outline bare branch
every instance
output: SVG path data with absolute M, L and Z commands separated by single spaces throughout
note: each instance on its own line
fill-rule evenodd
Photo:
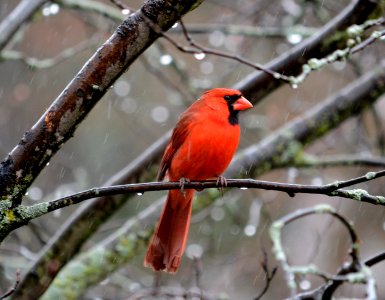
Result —
M 305 38 L 311 36 L 317 32 L 317 28 L 306 27 L 298 25 L 291 27 L 263 27 L 243 25 L 227 24 L 187 24 L 187 31 L 191 34 L 208 34 L 214 31 L 219 31 L 227 35 L 239 35 L 251 37 L 276 38 L 285 38 L 290 35 L 294 34 L 298 34 Z M 183 29 L 178 26 L 169 30 L 170 33 L 183 33 Z
M 96 231 L 100 224 L 125 203 L 124 198 L 101 198 L 95 201 L 91 201 L 74 213 L 41 253 L 40 257 L 27 275 L 24 287 L 25 292 L 43 288 L 48 282 L 43 283 L 38 279 L 46 276 L 51 261 L 55 259 L 55 271 L 51 275 L 50 281 L 67 261 L 72 258 L 89 235 Z M 361 23 L 378 7 L 378 3 L 368 0 L 355 0 L 339 15 L 329 24 L 322 28 L 320 32 L 270 63 L 269 68 L 287 74 L 295 74 L 306 60 L 317 55 L 323 56 L 332 50 L 324 41 L 339 29 L 344 29 L 348 26 L 355 23 Z M 378 82 L 381 76 L 366 77 L 356 84 L 356 89 L 345 90 L 340 94 L 336 95 L 334 105 L 326 104 L 331 110 L 337 112 L 331 116 L 336 121 L 330 122 L 322 118 L 315 118 L 316 127 L 325 121 L 328 126 L 321 132 L 314 127 L 291 123 L 286 129 L 295 133 L 290 142 L 298 138 L 299 142 L 309 143 L 343 121 L 348 114 L 353 110 L 353 114 L 359 113 L 365 106 L 362 101 L 357 101 L 364 99 L 371 101 L 378 97 L 373 94 L 369 95 L 369 90 L 381 93 L 381 86 Z M 282 154 L 276 146 L 285 145 L 288 140 L 282 135 L 275 134 L 271 139 L 262 141 L 257 147 L 253 147 L 242 153 L 227 174 L 238 174 L 240 169 L 247 170 L 252 169 L 255 174 L 260 174 L 270 170 L 275 165 L 270 162 Z M 152 180 L 151 172 L 144 172 L 159 159 L 167 142 L 169 135 L 158 139 L 157 143 L 126 168 L 117 176 L 109 181 L 107 185 Z M 245 96 L 252 99 L 256 102 L 261 101 L 264 96 L 279 86 L 279 82 L 262 72 L 257 72 L 250 75 L 234 87 L 242 90 Z M 353 101 L 349 109 L 341 110 L 337 104 L 340 96 L 349 94 Z M 92 210 L 93 220 L 89 221 L 89 214 Z M 327 109 L 319 113 L 327 113 Z M 267 152 L 259 151 L 267 148 Z M 350 92 L 354 93 L 352 98 Z M 76 231 L 71 229 L 77 227 Z M 357 87 L 361 84 L 361 89 Z M 308 118 L 304 121 L 308 123 Z M 300 129 L 297 133 L 296 128 Z
M 93 56 L 48 109 L 40 119 L 24 136 L 16 147 L 11 151 L 6 159 L 1 163 L 0 186 L 0 195 L 12 202 L 13 207 L 19 204 L 26 190 L 56 152 L 73 135 L 76 128 L 106 92 L 111 85 L 136 59 L 143 51 L 155 41 L 158 36 L 147 25 L 143 20 L 143 16 L 148 14 L 165 30 L 171 27 L 180 15 L 189 11 L 193 5 L 200 2 L 193 0 L 186 2 L 182 5 L 178 3 L 158 3 L 160 6 L 155 5 L 156 0 L 148 0 L 138 12 L 132 14 L 120 25 L 111 37 Z M 158 7 L 166 7 L 172 5 L 172 14 L 167 13 Z
M 270 284 L 274 277 L 278 268 L 276 265 L 270 272 L 268 265 L 268 259 L 267 254 L 265 250 L 263 250 L 263 260 L 261 264 L 262 266 L 262 268 L 265 274 L 265 285 L 263 289 L 259 294 L 258 296 L 253 299 L 256 300 L 260 300 L 265 294 L 268 290 L 270 286 Z
M 16 290 L 20 282 L 20 271 L 18 268 L 16 271 L 16 277 L 15 282 L 12 288 L 10 288 L 7 292 L 0 296 L 0 299 L 4 299 L 12 295 Z
M 376 296 L 375 282 L 371 272 L 367 267 L 362 264 L 359 253 L 359 239 L 352 225 L 343 216 L 338 213 L 330 206 L 325 204 L 315 206 L 314 208 L 302 209 L 283 217 L 272 224 L 270 228 L 270 237 L 273 243 L 273 251 L 277 260 L 279 261 L 286 275 L 286 281 L 291 293 L 291 297 L 297 299 L 297 285 L 294 277 L 298 274 L 311 274 L 319 276 L 330 282 L 338 282 L 340 285 L 342 282 L 359 283 L 365 283 L 367 286 L 368 299 L 377 299 Z M 344 267 L 345 272 L 339 272 L 337 276 L 332 276 L 318 270 L 317 266 L 311 265 L 298 267 L 289 265 L 281 240 L 281 235 L 283 227 L 295 220 L 312 214 L 329 214 L 338 219 L 347 229 L 349 233 L 351 241 L 350 251 L 349 252 L 352 260 L 348 266 Z
M 378 205 L 385 205 L 385 197 L 381 196 L 372 196 L 366 191 L 361 189 L 347 190 L 341 190 L 344 188 L 385 176 L 385 170 L 375 172 L 370 172 L 363 176 L 343 181 L 338 181 L 330 184 L 322 185 L 309 185 L 293 184 L 247 179 L 226 179 L 226 187 L 230 188 L 274 190 L 286 193 L 292 197 L 299 193 L 314 194 L 321 194 L 331 196 L 337 196 Z M 9 209 L 13 216 L 13 227 L 17 227 L 25 224 L 30 220 L 38 217 L 50 212 L 94 198 L 101 197 L 109 197 L 117 195 L 132 194 L 137 194 L 141 195 L 146 192 L 155 191 L 173 190 L 180 189 L 180 182 L 149 182 L 143 183 L 129 184 L 105 187 L 94 188 L 71 195 L 45 203 L 40 203 L 30 206 L 26 206 L 20 205 L 13 209 Z M 222 184 L 218 180 L 209 181 L 192 181 L 184 183 L 184 188 L 189 189 L 203 190 L 209 188 L 223 188 Z M 4 230 L 0 225 L 0 231 Z
M 94 46 L 96 46 L 96 42 L 100 40 L 96 37 L 87 40 L 82 42 L 72 47 L 65 49 L 55 56 L 51 58 L 40 59 L 32 57 L 28 57 L 24 54 L 18 51 L 12 50 L 5 50 L 0 53 L 0 60 L 18 60 L 23 62 L 27 66 L 32 69 L 38 69 L 51 68 L 81 52 Z
M 378 263 L 385 261 L 385 252 L 382 252 L 366 260 L 364 263 L 369 267 L 373 266 Z
M 385 168 L 385 158 L 381 157 L 373 156 L 367 156 L 356 154 L 346 154 L 327 156 L 319 157 L 312 155 L 304 153 L 300 158 L 293 162 L 293 167 L 302 168 L 310 168 L 319 167 L 324 168 L 328 167 L 345 166 L 357 166 L 378 167 Z
M 0 33 L 1 31 L 0 40 L 0 51 L 2 51 L 7 44 L 11 39 L 12 37 L 25 22 L 48 0 L 22 0 L 14 10 L 1 22 L 0 27 Z
M 332 20 L 325 25 L 315 34 L 265 65 L 265 68 L 287 76 L 299 74 L 302 70 L 302 66 L 311 58 L 320 58 L 326 56 L 335 50 L 327 41 L 337 32 L 346 30 L 351 24 L 361 24 L 366 21 L 369 15 L 378 7 L 379 3 L 375 1 L 367 0 L 354 0 L 345 9 Z M 257 71 L 250 74 L 233 87 L 240 90 L 250 99 L 254 99 L 254 102 L 259 102 L 265 96 L 284 82 L 277 80 L 271 80 L 271 75 Z

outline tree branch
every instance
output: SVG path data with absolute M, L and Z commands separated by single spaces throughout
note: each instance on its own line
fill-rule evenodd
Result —
M 302 160 L 303 151 L 303 147 L 331 130 L 339 125 L 348 118 L 358 114 L 365 108 L 375 101 L 379 96 L 385 92 L 385 73 L 382 68 L 385 68 L 385 60 L 380 63 L 380 67 L 362 76 L 326 100 L 290 122 L 282 128 L 271 134 L 265 139 L 255 145 L 250 146 L 237 154 L 236 158 L 225 173 L 225 176 L 230 177 L 226 174 L 237 174 L 240 170 L 244 170 L 247 177 L 255 177 L 263 173 L 267 170 L 288 166 L 290 164 Z
M 332 37 L 339 31 L 343 31 L 353 24 L 360 24 L 366 21 L 368 17 L 375 9 L 379 8 L 379 2 L 368 0 L 354 0 L 338 15 L 332 20 L 325 25 L 314 35 L 310 37 L 275 59 L 265 65 L 265 68 L 281 74 L 290 75 L 295 75 L 301 72 L 303 66 L 310 58 L 319 58 L 324 57 L 334 51 L 336 45 L 330 42 Z M 255 99 L 254 102 L 259 102 L 268 94 L 282 84 L 282 81 L 276 80 L 271 80 L 270 75 L 263 72 L 256 71 L 250 74 L 241 81 L 236 84 L 234 88 L 239 89 L 250 99 Z
M 292 166 L 299 168 L 312 168 L 317 167 L 324 168 L 328 167 L 347 166 L 357 166 L 378 167 L 385 168 L 385 158 L 377 156 L 365 156 L 358 154 L 347 154 L 335 155 L 319 157 L 311 155 L 305 153 L 295 161 Z
M 377 299 L 376 294 L 375 283 L 372 274 L 368 268 L 362 264 L 359 253 L 359 239 L 352 225 L 343 216 L 338 213 L 331 206 L 324 204 L 315 206 L 314 208 L 301 209 L 282 218 L 274 222 L 270 228 L 270 237 L 273 243 L 273 251 L 277 260 L 279 261 L 285 273 L 286 281 L 293 299 L 297 299 L 297 285 L 295 281 L 295 275 L 313 274 L 321 277 L 330 282 L 338 282 L 340 285 L 342 282 L 359 283 L 365 283 L 367 286 L 368 299 Z M 339 272 L 337 276 L 331 276 L 319 270 L 316 266 L 312 265 L 298 267 L 289 265 L 281 240 L 281 235 L 283 227 L 295 220 L 312 214 L 329 214 L 338 219 L 347 229 L 351 239 L 350 254 L 352 261 L 346 266 L 344 266 L 345 272 Z M 331 297 L 332 293 L 328 296 Z
M 363 176 L 343 181 L 339 181 L 324 185 L 311 185 L 293 184 L 265 181 L 250 179 L 227 179 L 225 187 L 230 188 L 253 189 L 257 189 L 278 191 L 286 193 L 292 197 L 299 193 L 312 194 L 318 194 L 330 196 L 338 196 L 369 203 L 377 205 L 385 205 L 385 197 L 379 196 L 371 196 L 366 190 L 340 190 L 343 188 L 369 181 L 385 176 L 385 170 L 375 172 L 370 172 Z M 147 183 L 140 183 L 94 188 L 63 197 L 59 199 L 44 203 L 40 203 L 30 206 L 19 206 L 13 210 L 15 215 L 23 215 L 19 222 L 23 225 L 28 221 L 53 211 L 69 206 L 80 203 L 86 200 L 99 197 L 109 197 L 118 195 L 135 194 L 141 195 L 146 192 L 156 191 L 175 190 L 180 189 L 180 182 L 149 182 Z M 191 189 L 202 190 L 210 188 L 223 188 L 219 182 L 207 180 L 209 181 L 191 181 L 184 184 L 184 189 Z M 12 209 L 8 213 L 12 213 Z
M 87 238 L 111 215 L 125 203 L 125 199 L 118 197 L 111 198 L 102 198 L 89 202 L 74 213 L 50 242 L 42 251 L 38 259 L 21 284 L 19 290 L 23 290 L 20 294 L 36 293 L 37 289 L 45 289 L 65 263 L 72 258 Z M 267 65 L 284 73 L 289 70 L 294 70 L 303 64 L 302 55 L 306 58 L 314 57 L 314 53 L 319 51 L 322 56 L 334 47 L 323 40 L 333 35 L 337 29 L 343 29 L 354 23 L 362 23 L 379 4 L 368 0 L 356 0 L 328 25 L 312 38 L 297 46 L 286 55 L 281 56 Z M 256 147 L 251 147 L 234 161 L 233 167 L 227 174 L 238 174 L 241 167 L 245 170 L 252 168 L 257 175 L 267 171 L 273 166 L 271 162 L 273 157 L 276 158 L 284 152 L 275 147 L 285 143 L 278 142 L 286 139 L 280 134 L 274 134 L 271 139 L 265 140 Z M 151 180 L 155 173 L 145 172 L 159 160 L 169 137 L 170 132 L 157 141 L 149 150 L 144 152 L 141 156 L 116 176 L 108 181 L 107 185 Z M 263 73 L 253 73 L 235 86 L 242 91 L 245 96 L 256 101 L 261 101 L 263 96 L 279 86 L 279 83 Z M 304 140 L 305 134 L 309 136 L 308 142 L 320 136 L 345 119 L 338 117 L 341 113 L 345 115 L 349 113 L 336 109 L 336 113 L 330 118 L 336 119 L 334 123 L 324 119 L 316 118 L 316 126 L 320 125 L 319 120 L 329 124 L 323 132 L 302 124 L 305 129 L 299 133 L 295 133 L 293 138 Z M 368 79 L 372 82 L 368 87 L 379 93 L 380 86 L 376 81 L 381 78 L 381 74 Z M 352 107 L 356 106 L 355 114 L 364 108 L 356 96 Z M 365 98 L 369 96 L 366 78 L 363 82 L 363 93 L 359 94 Z M 254 159 L 248 158 L 249 166 L 241 157 L 253 153 Z M 265 148 L 270 151 L 263 155 L 253 150 L 261 150 Z M 331 109 L 338 107 L 338 94 L 333 105 Z M 292 124 L 285 129 L 294 130 L 293 124 Z M 52 270 L 52 265 L 56 266 L 48 276 L 47 270 Z M 88 218 L 91 212 L 93 216 L 92 221 Z M 251 162 L 261 163 L 256 166 Z M 375 101 L 370 96 L 370 101 Z M 266 159 L 267 164 L 262 163 Z M 40 280 L 44 277 L 45 281 Z
M 117 29 L 107 42 L 99 48 L 78 74 L 68 85 L 38 121 L 24 136 L 17 146 L 11 151 L 6 159 L 1 163 L 0 176 L 0 196 L 7 201 L 11 201 L 13 207 L 19 204 L 26 190 L 56 152 L 74 133 L 76 128 L 101 98 L 112 84 L 158 36 L 148 26 L 144 19 L 151 18 L 165 31 L 172 26 L 180 15 L 187 12 L 193 5 L 198 3 L 197 0 L 185 2 L 181 5 L 179 1 L 148 0 L 140 10 L 129 16 Z M 167 7 L 172 7 L 170 14 L 165 12 Z M 0 238 L 4 238 L 4 233 L 0 233 Z M 158 8 L 163 6 L 163 10 Z
M 22 0 L 12 12 L 1 22 L 0 27 L 0 33 L 1 31 L 0 40 L 0 52 L 1 52 L 14 35 L 23 24 L 46 2 L 49 0 Z
M 187 24 L 187 31 L 191 34 L 208 34 L 214 31 L 219 31 L 227 35 L 239 35 L 251 37 L 272 38 L 285 38 L 290 35 L 294 34 L 298 34 L 306 38 L 316 33 L 318 29 L 303 26 L 283 27 L 263 27 L 243 25 L 227 24 Z M 183 29 L 179 27 L 173 28 L 168 32 L 172 33 L 183 33 Z

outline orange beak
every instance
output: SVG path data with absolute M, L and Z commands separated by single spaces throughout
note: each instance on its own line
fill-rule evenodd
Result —
M 238 100 L 234 102 L 232 106 L 235 111 L 240 111 L 249 109 L 253 107 L 253 106 L 247 99 L 242 96 Z

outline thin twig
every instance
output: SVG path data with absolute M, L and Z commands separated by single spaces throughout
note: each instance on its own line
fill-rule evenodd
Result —
M 270 237 L 273 243 L 273 251 L 277 260 L 279 261 L 285 274 L 287 284 L 290 290 L 292 297 L 297 299 L 297 285 L 295 279 L 296 275 L 312 274 L 324 278 L 328 283 L 332 282 L 339 285 L 343 282 L 358 283 L 365 283 L 367 287 L 368 299 L 375 299 L 376 292 L 374 279 L 370 271 L 361 261 L 359 251 L 359 239 L 355 231 L 350 222 L 337 212 L 330 206 L 323 203 L 312 208 L 302 209 L 285 216 L 273 223 L 270 228 Z M 291 222 L 312 214 L 329 214 L 338 219 L 347 229 L 351 238 L 350 254 L 352 261 L 335 276 L 318 270 L 317 266 L 309 265 L 300 267 L 292 266 L 288 263 L 288 260 L 282 244 L 281 236 L 283 227 L 284 227 Z M 333 290 L 329 296 L 333 294 L 334 290 Z
M 29 57 L 22 53 L 18 51 L 12 50 L 5 50 L 0 53 L 0 60 L 18 60 L 22 62 L 27 66 L 32 69 L 42 69 L 49 68 L 53 67 L 62 62 L 68 59 L 73 57 L 75 55 L 96 45 L 99 40 L 99 36 L 95 36 L 76 45 L 65 49 L 55 56 L 51 58 L 40 59 L 33 57 Z
M 290 27 L 260 27 L 253 25 L 243 25 L 227 24 L 189 24 L 187 29 L 190 34 L 209 34 L 215 31 L 221 32 L 227 35 L 239 35 L 251 37 L 276 38 L 285 38 L 289 35 L 294 34 L 298 34 L 304 37 L 310 36 L 316 32 L 317 28 L 306 27 L 298 25 Z M 170 33 L 183 33 L 183 29 L 178 26 L 169 30 Z
M 278 267 L 276 266 L 270 271 L 272 272 L 269 271 L 268 262 L 268 258 L 267 253 L 265 249 L 263 249 L 263 260 L 261 264 L 263 270 L 265 274 L 265 285 L 263 289 L 259 294 L 258 296 L 253 299 L 256 300 L 260 300 L 265 294 L 268 290 L 270 286 L 270 284 L 274 277 L 278 269 Z
M 378 263 L 385 261 L 385 252 L 381 252 L 370 258 L 365 261 L 364 264 L 370 267 L 373 266 Z
M 15 282 L 13 286 L 13 287 L 10 288 L 7 292 L 0 296 L 0 299 L 4 299 L 12 295 L 16 290 L 20 282 L 20 271 L 18 268 L 16 271 L 16 277 Z

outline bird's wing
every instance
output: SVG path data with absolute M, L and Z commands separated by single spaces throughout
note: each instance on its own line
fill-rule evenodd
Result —
M 160 167 L 157 178 L 159 181 L 163 180 L 171 164 L 173 158 L 176 153 L 181 146 L 185 141 L 189 133 L 189 129 L 191 124 L 194 117 L 194 114 L 186 111 L 181 117 L 173 131 L 172 136 L 167 146 L 161 162 Z

